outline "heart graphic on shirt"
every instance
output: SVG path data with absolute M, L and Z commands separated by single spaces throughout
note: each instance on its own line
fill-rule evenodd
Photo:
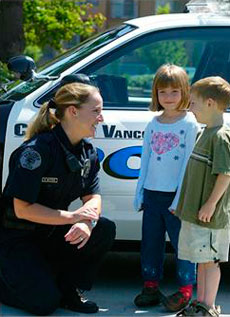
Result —
M 179 142 L 179 138 L 176 134 L 172 133 L 168 133 L 156 132 L 158 133 L 154 133 L 152 137 L 152 143 L 151 141 L 152 146 L 152 150 L 159 155 L 170 151 L 174 148 L 178 146 Z

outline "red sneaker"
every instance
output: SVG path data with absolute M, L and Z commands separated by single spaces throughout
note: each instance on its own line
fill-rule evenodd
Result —
M 172 312 L 176 312 L 181 310 L 186 307 L 189 303 L 191 298 L 188 297 L 183 294 L 179 291 L 169 296 L 163 296 L 161 301 L 164 306 L 168 311 Z

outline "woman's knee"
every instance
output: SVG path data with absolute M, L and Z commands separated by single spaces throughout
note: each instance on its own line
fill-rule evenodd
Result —
M 101 237 L 102 241 L 108 241 L 106 242 L 111 243 L 114 241 L 116 234 L 116 226 L 114 222 L 106 218 L 102 217 L 101 217 L 98 223 L 99 228 L 97 229 L 101 229 L 99 231 L 99 233 Z
M 35 315 L 44 316 L 46 316 L 52 314 L 60 305 L 61 295 L 59 291 L 58 290 L 54 290 L 50 293 L 44 290 L 44 293 L 41 294 L 35 298 L 33 298 L 26 304 L 25 305 L 25 309 L 29 312 Z

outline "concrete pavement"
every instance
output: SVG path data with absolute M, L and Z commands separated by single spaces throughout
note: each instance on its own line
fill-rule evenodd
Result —
M 102 265 L 96 281 L 95 286 L 87 295 L 88 298 L 97 302 L 101 310 L 94 316 L 100 317 L 103 316 L 128 316 L 126 317 L 135 316 L 162 316 L 175 316 L 175 314 L 165 312 L 162 306 L 142 310 L 137 309 L 133 303 L 134 296 L 140 292 L 142 285 L 140 274 L 140 263 L 139 254 L 135 252 L 130 253 L 120 252 L 111 252 L 106 258 Z M 217 300 L 217 304 L 220 304 L 222 308 L 222 317 L 230 316 L 230 263 L 223 265 L 222 272 L 222 279 Z M 177 290 L 177 287 L 175 279 L 175 263 L 173 255 L 171 254 L 166 256 L 165 267 L 165 276 L 163 282 L 162 280 L 161 289 L 164 294 L 170 294 Z M 30 314 L 2 305 L 0 308 L 0 316 L 31 316 Z M 85 314 L 76 313 L 66 310 L 58 309 L 53 316 L 88 316 Z

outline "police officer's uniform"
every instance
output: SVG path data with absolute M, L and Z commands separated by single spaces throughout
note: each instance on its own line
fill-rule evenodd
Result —
M 54 226 L 35 223 L 17 218 L 13 208 L 13 197 L 32 203 L 37 203 L 55 209 L 68 210 L 69 204 L 77 198 L 99 193 L 99 187 L 98 172 L 100 167 L 95 148 L 85 139 L 73 147 L 59 123 L 52 131 L 40 134 L 25 142 L 10 157 L 9 176 L 3 193 L 4 205 L 1 211 L 2 215 L 0 231 L 0 300 L 4 303 L 24 309 L 38 315 L 45 315 L 53 311 L 54 307 L 58 307 L 60 300 L 78 288 L 85 289 L 90 289 L 92 285 L 92 280 L 99 262 L 104 253 L 110 248 L 115 236 L 115 223 L 101 217 L 93 230 L 90 239 L 84 247 L 78 250 L 76 245 L 71 245 L 65 241 L 64 236 L 71 226 L 67 225 Z

